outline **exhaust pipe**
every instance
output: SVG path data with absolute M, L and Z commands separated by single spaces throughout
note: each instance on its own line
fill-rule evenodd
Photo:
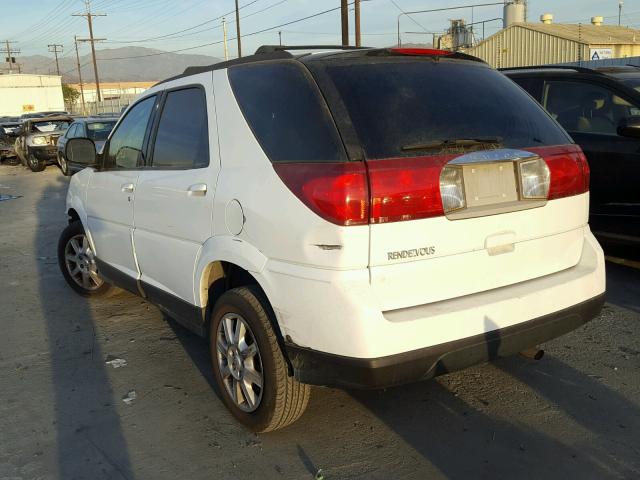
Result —
M 535 346 L 520 352 L 520 355 L 526 358 L 532 359 L 535 360 L 540 360 L 544 355 L 544 350 L 539 348 Z

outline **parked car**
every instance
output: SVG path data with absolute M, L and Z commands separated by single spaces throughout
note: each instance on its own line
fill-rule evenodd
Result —
M 66 176 L 73 175 L 79 166 L 75 165 L 70 169 L 64 152 L 67 141 L 72 138 L 89 138 L 93 141 L 98 152 L 101 152 L 105 142 L 109 134 L 117 122 L 117 118 L 99 117 L 101 118 L 83 118 L 77 119 L 73 122 L 62 136 L 60 136 L 57 142 L 57 161 L 62 173 Z
M 14 146 L 16 137 L 18 136 L 21 130 L 22 124 L 21 122 L 10 122 L 9 121 L 0 123 L 0 162 L 7 159 L 12 163 L 15 163 L 16 155 Z
M 58 117 L 29 118 L 23 124 L 20 134 L 15 142 L 15 150 L 23 165 L 28 166 L 32 171 L 36 172 L 44 170 L 47 164 L 56 162 L 57 154 L 57 140 L 74 120 L 68 116 L 60 116 Z
M 302 416 L 310 395 L 309 384 L 357 388 L 381 388 L 419 380 L 516 353 L 577 328 L 599 314 L 605 293 L 604 256 L 588 225 L 588 167 L 582 151 L 536 102 L 500 73 L 474 57 L 446 51 L 413 49 L 363 49 L 297 53 L 294 47 L 261 47 L 255 55 L 206 67 L 188 68 L 183 75 L 157 84 L 131 105 L 110 135 L 100 156 L 90 139 L 71 138 L 65 146 L 68 160 L 88 167 L 71 178 L 66 205 L 70 225 L 61 233 L 58 250 L 60 269 L 70 287 L 85 297 L 104 295 L 115 285 L 145 297 L 168 315 L 209 340 L 214 378 L 225 404 L 239 421 L 256 432 L 282 428 Z
M 640 176 L 640 67 L 613 67 L 593 69 L 574 67 L 562 67 L 551 66 L 504 70 L 505 74 L 531 94 L 565 129 L 583 150 L 588 160 L 591 171 L 590 204 L 590 225 L 597 238 L 607 245 L 640 247 L 640 189 L 637 182 Z

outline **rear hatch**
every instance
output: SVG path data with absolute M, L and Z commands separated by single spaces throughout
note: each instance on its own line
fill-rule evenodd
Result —
M 364 160 L 368 178 L 370 244 L 369 261 L 371 284 L 384 311 L 444 300 L 532 279 L 572 267 L 579 261 L 588 213 L 588 167 L 583 155 L 561 128 L 519 87 L 484 63 L 439 53 L 396 50 L 374 55 L 338 55 L 308 64 L 327 99 L 352 160 Z

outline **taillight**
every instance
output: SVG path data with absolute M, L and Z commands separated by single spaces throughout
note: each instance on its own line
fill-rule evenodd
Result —
M 376 224 L 436 217 L 488 204 L 475 189 L 484 188 L 483 184 L 507 187 L 505 172 L 512 172 L 511 189 L 514 200 L 550 200 L 585 193 L 589 187 L 589 169 L 585 156 L 577 145 L 542 147 L 527 149 L 539 156 L 532 158 L 514 158 L 512 162 L 500 155 L 501 163 L 509 165 L 505 171 L 500 164 L 492 177 L 494 182 L 465 185 L 465 168 L 473 168 L 472 164 L 449 162 L 461 158 L 459 154 L 417 157 L 406 157 L 358 162 L 307 163 L 274 163 L 274 169 L 285 184 L 307 207 L 326 220 L 341 226 Z M 504 192 L 495 205 L 511 201 L 510 196 Z M 476 170 L 483 165 L 479 162 Z M 519 183 L 516 191 L 515 181 Z
M 363 162 L 338 162 L 336 163 L 274 163 L 274 169 L 285 184 L 306 206 L 323 218 L 335 224 L 344 226 L 369 224 L 369 196 L 365 166 Z
M 442 168 L 453 156 L 445 156 L 415 157 L 378 160 L 367 161 L 371 193 L 371 223 L 382 223 L 411 220 L 440 216 L 444 214 L 442 197 L 440 191 L 440 175 Z
M 566 146 L 533 148 L 529 150 L 541 156 L 545 160 L 550 172 L 550 181 L 549 190 L 547 198 L 551 200 L 581 194 L 589 191 L 589 181 L 590 173 L 588 164 L 586 158 L 578 145 L 568 145 Z

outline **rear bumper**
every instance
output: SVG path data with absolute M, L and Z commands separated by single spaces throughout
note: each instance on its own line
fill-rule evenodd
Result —
M 320 352 L 290 344 L 285 345 L 288 356 L 294 370 L 294 376 L 300 382 L 317 385 L 334 386 L 349 388 L 380 388 L 418 381 L 464 368 L 501 357 L 506 357 L 574 330 L 598 315 L 604 303 L 604 293 L 571 307 L 549 314 L 507 327 L 490 331 L 485 333 L 408 352 L 377 358 L 354 358 Z

